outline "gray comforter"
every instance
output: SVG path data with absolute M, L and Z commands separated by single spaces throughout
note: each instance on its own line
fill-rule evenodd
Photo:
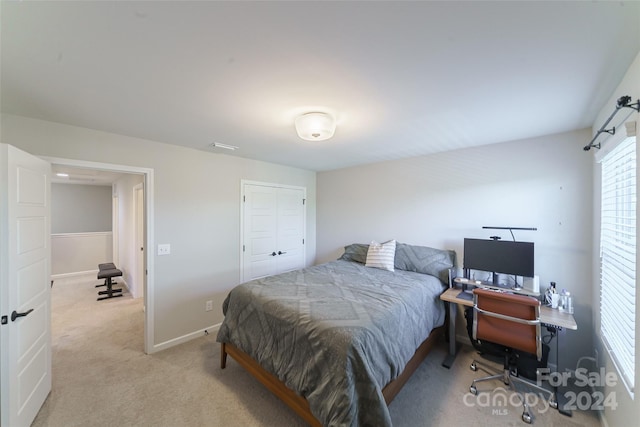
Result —
M 275 375 L 291 389 L 308 400 L 312 413 L 324 426 L 391 426 L 390 416 L 381 391 L 384 386 L 400 374 L 420 343 L 426 339 L 432 329 L 443 324 L 445 311 L 439 296 L 445 287 L 438 278 L 424 274 L 400 270 L 393 272 L 368 267 L 356 262 L 338 260 L 316 266 L 248 282 L 233 289 L 223 304 L 224 319 L 217 337 L 217 341 L 231 343 L 252 357 L 264 368 Z

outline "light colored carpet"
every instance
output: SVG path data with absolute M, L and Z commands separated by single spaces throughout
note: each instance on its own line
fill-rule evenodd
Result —
M 32 426 L 40 426 L 301 426 L 305 425 L 295 414 L 231 359 L 224 371 L 219 368 L 219 347 L 214 333 L 152 355 L 143 354 L 143 308 L 141 299 L 134 300 L 127 292 L 123 297 L 97 302 L 96 279 L 75 279 L 55 280 L 52 295 L 53 389 Z M 474 354 L 470 347 L 463 347 L 450 371 L 439 365 L 446 354 L 445 342 L 435 348 L 389 407 L 395 427 L 436 426 L 525 426 L 520 417 L 520 407 L 487 405 L 467 392 L 473 378 L 478 375 L 467 368 Z M 535 426 L 600 426 L 597 415 L 591 412 L 575 412 L 571 418 L 560 415 L 557 411 L 550 410 L 534 419 Z M 485 383 L 484 389 L 491 389 L 495 383 Z

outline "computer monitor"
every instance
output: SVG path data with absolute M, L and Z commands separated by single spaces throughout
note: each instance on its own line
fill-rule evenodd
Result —
M 463 269 L 478 270 L 527 277 L 534 277 L 534 243 L 530 242 L 517 242 L 509 241 L 464 238 L 464 248 Z

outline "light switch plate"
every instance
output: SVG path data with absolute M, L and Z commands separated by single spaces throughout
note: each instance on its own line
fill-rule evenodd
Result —
M 158 255 L 166 255 L 170 254 L 171 251 L 170 244 L 158 244 Z

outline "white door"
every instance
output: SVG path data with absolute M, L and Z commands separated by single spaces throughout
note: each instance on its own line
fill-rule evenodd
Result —
M 51 389 L 51 313 L 50 256 L 50 164 L 44 161 L 6 144 L 0 144 L 0 195 L 2 210 L 0 214 L 1 243 L 0 258 L 0 289 L 1 311 L 0 339 L 2 352 L 0 358 L 1 385 L 0 398 L 0 424 L 4 427 L 30 426 Z
M 243 274 L 242 281 L 247 281 L 257 278 L 276 274 L 276 266 L 274 259 L 277 255 L 277 206 L 276 201 L 277 193 L 274 187 L 255 185 L 244 185 L 243 221 L 244 225 L 243 264 Z
M 298 269 L 304 267 L 304 246 L 303 242 L 304 236 L 304 191 L 301 189 L 283 188 L 277 188 L 277 227 L 278 233 L 277 244 L 277 255 L 276 260 L 278 273 Z
M 242 256 L 243 264 L 241 281 L 246 281 L 304 267 L 305 209 L 305 192 L 304 188 L 278 186 L 266 184 L 244 183 L 243 188 L 243 208 Z
M 143 184 L 134 187 L 135 229 L 135 246 L 136 280 L 134 298 L 142 297 L 144 293 L 145 266 L 144 259 L 144 195 Z

